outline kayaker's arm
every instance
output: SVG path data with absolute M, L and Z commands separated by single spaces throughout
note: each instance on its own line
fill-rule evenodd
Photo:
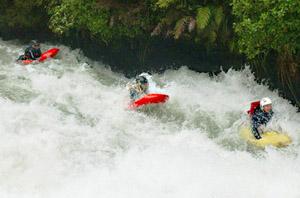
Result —
M 33 49 L 30 47 L 28 47 L 25 51 L 25 57 L 27 57 L 27 59 L 36 60 L 35 56 L 34 55 Z
M 252 132 L 255 138 L 257 139 L 261 139 L 261 134 L 260 136 L 259 127 L 262 125 L 261 120 L 257 117 L 258 116 L 254 114 L 252 117 Z
M 42 54 L 40 49 L 35 49 L 31 47 L 28 47 L 25 51 L 25 56 L 32 60 L 36 60 L 40 57 L 41 57 Z
M 37 49 L 37 57 L 36 58 L 42 57 L 41 56 L 42 54 L 41 49 Z
M 31 59 L 34 60 L 36 60 L 36 57 L 34 56 L 32 51 L 29 51 Z
M 261 139 L 260 133 L 259 133 L 258 129 L 253 127 L 252 130 L 252 132 L 255 138 L 257 139 Z

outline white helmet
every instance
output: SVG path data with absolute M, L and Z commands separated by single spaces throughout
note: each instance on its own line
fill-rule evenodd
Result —
M 260 101 L 260 105 L 262 109 L 265 105 L 269 105 L 273 103 L 272 102 L 270 98 L 266 97 L 264 99 L 263 97 Z
M 144 72 L 139 75 L 140 76 L 147 78 L 148 81 L 151 77 L 152 78 L 151 74 L 147 72 Z

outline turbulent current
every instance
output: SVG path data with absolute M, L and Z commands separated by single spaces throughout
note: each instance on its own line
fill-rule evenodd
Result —
M 83 56 L 79 50 L 72 50 L 64 46 L 58 46 L 61 50 L 58 57 L 41 64 L 22 66 L 15 62 L 16 57 L 22 53 L 23 47 L 15 41 L 0 41 L 0 198 L 164 198 L 235 197 L 300 197 L 300 115 L 295 107 L 266 86 L 257 83 L 249 68 L 239 71 L 230 70 L 215 76 L 192 71 L 185 67 L 177 70 L 168 70 L 161 74 L 153 74 L 153 80 L 157 85 L 157 89 L 170 95 L 170 100 L 164 105 L 153 106 L 134 111 L 127 108 L 129 100 L 125 84 L 131 80 L 119 73 L 115 73 L 101 63 L 92 61 Z M 275 116 L 272 123 L 279 126 L 293 138 L 293 144 L 287 148 L 279 149 L 269 147 L 264 150 L 250 148 L 239 136 L 239 127 L 246 119 L 245 111 L 249 108 L 250 101 L 259 99 L 264 96 L 272 97 Z M 50 44 L 43 44 L 41 49 L 45 50 L 54 46 Z

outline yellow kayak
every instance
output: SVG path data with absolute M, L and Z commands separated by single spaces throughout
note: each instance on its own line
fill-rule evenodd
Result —
M 250 128 L 248 127 L 242 127 L 240 133 L 241 137 L 249 143 L 255 146 L 263 148 L 266 146 L 283 147 L 285 147 L 289 145 L 292 141 L 290 137 L 286 134 L 273 131 L 266 132 L 261 135 L 262 138 L 258 140 L 255 138 Z

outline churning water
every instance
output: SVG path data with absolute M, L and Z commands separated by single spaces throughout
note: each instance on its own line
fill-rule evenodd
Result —
M 235 197 L 300 197 L 300 149 L 299 145 L 300 115 L 292 105 L 266 86 L 256 83 L 250 70 L 246 68 L 241 71 L 231 70 L 212 77 L 207 74 L 194 72 L 184 67 L 178 70 L 168 70 L 161 74 L 153 74 L 153 81 L 157 83 L 158 87 L 170 95 L 170 100 L 164 105 L 150 107 L 135 111 L 127 109 L 128 95 L 125 85 L 129 80 L 121 74 L 113 72 L 102 64 L 87 59 L 77 50 L 71 50 L 64 46 L 58 46 L 61 50 L 59 57 L 41 64 L 24 66 L 15 63 L 16 57 L 22 53 L 22 46 L 15 42 L 5 42 L 0 40 L 0 198 L 164 198 Z M 245 114 L 250 102 L 267 95 L 273 99 L 275 115 L 273 123 L 279 126 L 293 138 L 293 145 L 284 149 L 267 148 L 263 150 L 252 150 L 239 138 L 238 128 L 245 119 Z M 42 45 L 44 50 L 54 46 L 50 45 Z

